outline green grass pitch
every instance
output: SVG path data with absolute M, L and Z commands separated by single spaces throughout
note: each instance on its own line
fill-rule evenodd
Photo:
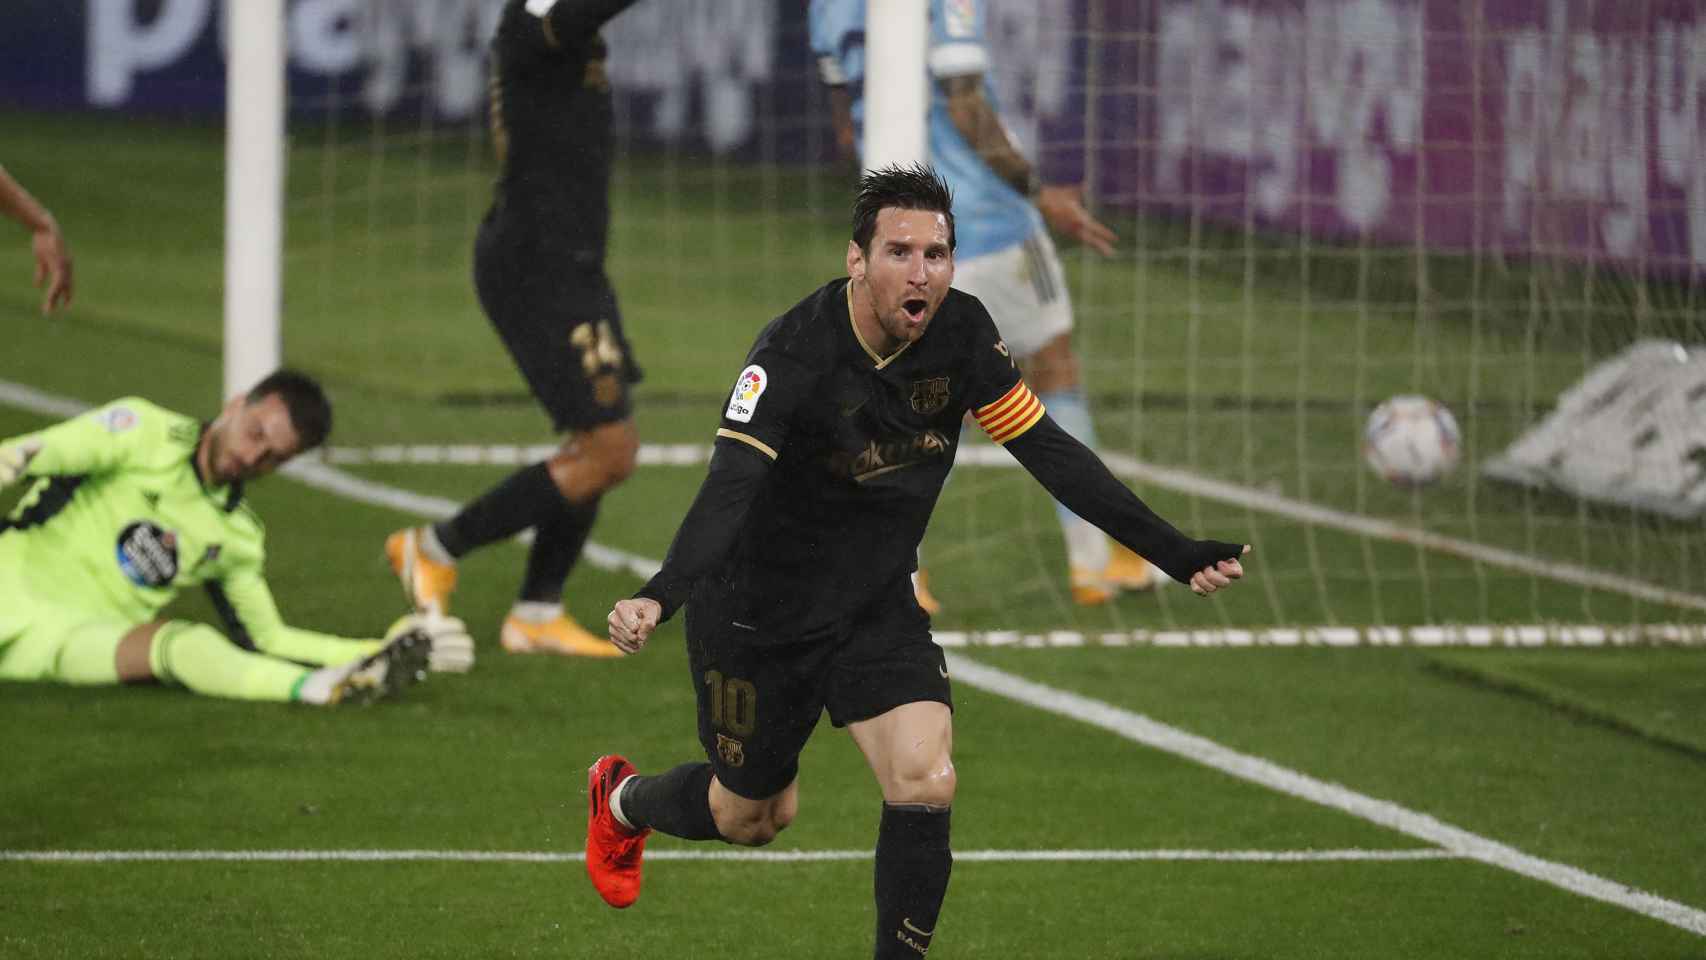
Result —
M 521 552 L 503 545 L 471 558 L 457 600 L 481 647 L 474 674 L 434 678 L 398 703 L 329 712 L 198 699 L 174 690 L 0 686 L 0 957 L 865 957 L 870 947 L 870 862 L 655 861 L 633 910 L 606 909 L 572 860 L 584 830 L 584 766 L 612 748 L 653 770 L 696 755 L 680 625 L 668 625 L 642 657 L 590 663 L 505 657 L 494 634 L 519 576 Z M 1684 649 L 1535 651 L 972 649 L 968 660 L 1157 721 L 1556 864 L 1706 911 L 1706 656 Z M 1373 328 L 1329 309 L 1308 342 L 1377 334 L 1367 349 L 1426 361 L 1359 365 L 1365 382 L 1307 369 L 1344 354 L 1296 352 L 1302 336 L 1279 293 L 1253 326 L 1221 278 L 1189 275 L 1157 256 L 1145 270 L 1073 262 L 1105 440 L 1117 449 L 1389 518 L 1414 520 L 1699 592 L 1698 530 L 1580 516 L 1575 507 L 1459 480 L 1421 501 L 1369 484 L 1342 445 L 1357 403 L 1414 385 L 1501 409 L 1501 390 L 1557 390 L 1581 371 L 1581 352 L 1565 343 L 1508 377 L 1516 352 L 1492 345 L 1479 375 L 1463 371 L 1463 329 Z M 1176 860 L 1057 862 L 995 857 L 958 863 L 933 955 L 944 958 L 1706 958 L 1706 940 L 1673 924 L 1478 860 L 1453 857 L 1323 862 Z M 298 133 L 291 162 L 286 357 L 326 377 L 339 404 L 338 443 L 540 442 L 547 432 L 473 304 L 466 261 L 490 174 L 454 143 L 429 157 L 376 155 Z M 220 390 L 220 136 L 210 131 L 125 121 L 0 115 L 10 169 L 57 212 L 79 261 L 77 305 L 51 322 L 37 316 L 23 235 L 0 245 L 0 379 L 88 402 L 136 392 L 183 410 L 211 412 Z M 1020 629 L 1364 623 L 1689 620 L 1686 612 L 1503 572 L 1159 491 L 1156 506 L 1190 526 L 1253 531 L 1252 582 L 1207 604 L 1176 590 L 1084 617 L 1060 602 L 1049 504 L 1017 471 L 959 471 L 931 535 L 951 627 Z M 639 398 L 639 427 L 650 442 L 703 442 L 754 327 L 838 268 L 843 187 L 833 174 L 634 157 L 618 177 L 613 268 L 647 379 Z M 957 684 L 955 848 L 966 851 L 1429 851 L 1430 842 L 1132 741 L 1076 718 Z M 349 634 L 382 630 L 401 602 L 378 548 L 386 532 L 415 518 L 274 478 L 252 493 L 270 531 L 270 576 L 287 619 Z M 826 723 L 803 757 L 802 815 L 772 851 L 865 851 L 873 844 L 879 799 L 855 748 Z M 595 540 L 657 559 L 699 481 L 696 469 L 652 467 L 607 499 Z M 6 858 L 24 851 L 537 851 L 552 860 L 46 862 Z M 388 466 L 356 471 L 392 486 L 460 500 L 497 478 L 498 468 Z M 571 610 L 592 623 L 639 581 L 583 563 L 568 585 Z M 1237 348 L 1219 360 L 1182 317 L 1192 304 L 1226 319 Z M 1293 397 L 1303 381 L 1320 400 L 1255 415 L 1222 411 L 1212 396 Z M 49 418 L 0 405 L 0 437 L 34 428 Z M 1114 309 L 1140 292 L 1158 305 L 1140 324 Z M 1518 423 L 1492 415 L 1480 429 L 1506 438 Z M 1312 573 L 1309 543 L 1319 556 L 1355 558 Z M 659 837 L 657 852 L 707 849 Z M 211 616 L 197 597 L 180 614 Z

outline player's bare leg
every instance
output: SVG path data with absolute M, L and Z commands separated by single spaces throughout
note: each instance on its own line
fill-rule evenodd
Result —
M 114 659 L 118 681 L 127 684 L 148 683 L 157 680 L 150 665 L 151 650 L 155 636 L 166 621 L 154 621 L 135 627 L 125 634 L 115 651 Z
M 1111 601 L 1119 590 L 1150 590 L 1162 577 L 1157 577 L 1147 561 L 1121 545 L 1111 542 L 1101 531 L 1057 504 L 1057 514 L 1066 544 L 1073 600 L 1080 605 L 1097 605 Z M 1094 449 L 1097 445 L 1094 428 L 1081 385 L 1080 366 L 1068 332 L 1054 337 L 1031 355 L 1018 361 L 1029 387 L 1037 394 L 1055 421 L 1072 436 Z
M 951 710 L 940 702 L 908 703 L 868 720 L 847 725 L 881 787 L 884 803 L 876 849 L 875 882 L 876 911 L 875 958 L 915 958 L 930 947 L 951 872 L 950 816 L 957 783 L 951 756 L 952 738 Z
M 752 800 L 731 792 L 713 776 L 709 789 L 709 805 L 720 836 L 728 842 L 743 846 L 758 847 L 766 845 L 791 824 L 798 812 L 798 783 L 797 779 L 777 794 L 760 800 Z
M 548 653 L 561 655 L 613 658 L 622 654 L 604 638 L 585 629 L 562 609 L 562 588 L 589 535 L 602 495 L 633 474 L 639 443 L 632 420 L 622 420 L 567 434 L 556 454 L 544 463 L 547 473 L 562 502 L 536 522 L 520 597 L 501 627 L 500 641 L 505 650 L 512 653 Z

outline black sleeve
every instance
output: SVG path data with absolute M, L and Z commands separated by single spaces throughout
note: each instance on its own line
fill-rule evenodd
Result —
M 732 545 L 769 471 L 772 460 L 742 441 L 720 438 L 715 443 L 706 476 L 667 553 L 661 570 L 633 596 L 656 600 L 662 607 L 660 622 L 669 618 L 688 598 L 696 581 L 719 567 Z
M 505 23 L 513 26 L 512 32 L 506 37 L 500 36 L 525 48 L 549 50 L 568 48 L 578 49 L 610 20 L 634 4 L 638 0 L 511 0 L 512 7 L 521 7 L 508 12 L 523 16 L 505 17 Z
M 1045 414 L 1034 426 L 1005 443 L 1006 449 L 1063 505 L 1153 563 L 1178 582 L 1188 582 L 1193 574 L 1221 560 L 1239 558 L 1243 544 L 1189 538 L 1157 515 L 1110 472 L 1095 453 L 1065 432 Z

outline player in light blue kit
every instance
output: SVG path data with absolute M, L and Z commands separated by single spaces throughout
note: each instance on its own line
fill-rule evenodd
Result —
M 990 64 L 985 42 L 988 0 L 929 0 L 930 39 L 927 60 L 932 92 L 928 121 L 929 159 L 953 189 L 958 242 L 954 286 L 977 297 L 988 308 L 1027 381 L 1060 426 L 1086 446 L 1096 448 L 1095 432 L 1080 381 L 1078 359 L 1071 346 L 1072 310 L 1062 267 L 1048 228 L 1082 242 L 1105 256 L 1112 254 L 1116 235 L 1083 207 L 1079 185 L 1045 185 L 1000 117 L 998 100 L 986 77 Z M 811 0 L 810 39 L 834 108 L 838 144 L 845 158 L 854 158 L 862 130 L 866 0 Z M 1163 581 L 1142 558 L 1106 538 L 1100 530 L 1056 504 L 1066 545 L 1073 599 L 1082 606 L 1106 603 L 1120 590 L 1146 590 Z M 921 567 L 915 584 L 921 605 L 934 614 L 938 608 Z

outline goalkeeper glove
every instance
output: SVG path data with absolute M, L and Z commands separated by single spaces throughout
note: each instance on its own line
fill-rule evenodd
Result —
M 474 644 L 462 620 L 455 617 L 432 614 L 411 613 L 400 618 L 387 629 L 384 640 L 388 643 L 407 633 L 414 632 L 426 640 L 429 646 L 428 664 L 431 671 L 464 673 L 472 669 L 474 662 Z
M 39 445 L 32 442 L 10 446 L 0 446 L 0 489 L 4 489 L 18 480 L 24 473 L 30 460 L 39 449 Z

